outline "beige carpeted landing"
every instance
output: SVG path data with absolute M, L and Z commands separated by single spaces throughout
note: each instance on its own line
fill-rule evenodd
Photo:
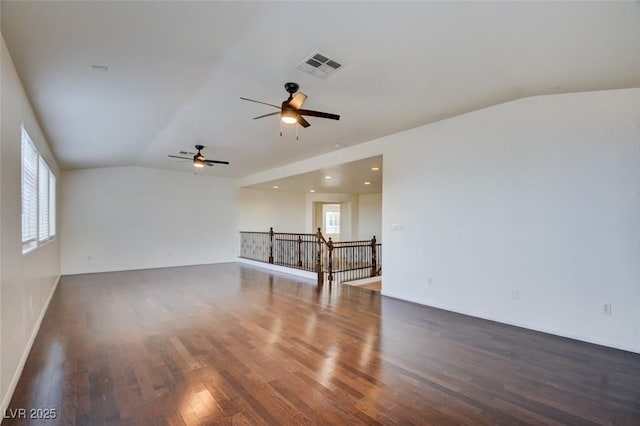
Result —
M 381 292 L 381 277 L 376 277 L 367 279 L 348 282 L 342 283 L 349 285 L 370 290 L 376 292 Z

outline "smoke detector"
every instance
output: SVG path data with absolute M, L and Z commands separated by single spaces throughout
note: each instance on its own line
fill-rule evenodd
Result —
M 327 55 L 316 50 L 295 67 L 299 70 L 312 75 L 321 79 L 326 79 L 344 66 L 334 59 L 331 58 Z

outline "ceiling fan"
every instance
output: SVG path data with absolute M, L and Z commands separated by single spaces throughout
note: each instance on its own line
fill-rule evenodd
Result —
M 229 163 L 228 161 L 208 160 L 201 154 L 201 150 L 205 148 L 203 145 L 195 145 L 197 153 L 181 151 L 181 154 L 192 154 L 193 158 L 177 156 L 173 155 L 168 155 L 168 157 L 181 159 L 188 160 L 192 160 L 194 167 L 198 167 L 201 168 L 205 166 L 212 166 L 215 164 L 224 164 L 228 165 Z
M 298 94 L 299 84 L 292 82 L 287 82 L 284 86 L 289 95 L 288 99 L 282 102 L 281 106 L 242 97 L 240 99 L 270 106 L 279 109 L 280 111 L 267 114 L 253 118 L 257 119 L 280 114 L 282 122 L 289 124 L 293 124 L 297 123 L 306 128 L 311 124 L 302 116 L 310 116 L 336 120 L 340 119 L 339 115 L 330 113 L 308 110 L 300 108 L 308 97 L 300 92 Z

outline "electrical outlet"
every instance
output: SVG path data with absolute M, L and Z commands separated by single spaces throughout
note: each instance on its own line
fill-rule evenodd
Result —
M 513 291 L 512 292 L 512 300 L 519 300 L 519 291 L 517 290 Z
M 602 308 L 602 314 L 608 315 L 612 315 L 612 304 L 608 303 L 609 304 L 604 304 Z
M 428 277 L 427 281 L 428 285 L 433 285 L 433 279 L 432 277 Z

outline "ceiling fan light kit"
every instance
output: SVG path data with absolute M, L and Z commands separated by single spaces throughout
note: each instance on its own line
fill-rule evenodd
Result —
M 297 118 L 295 112 L 291 110 L 287 109 L 283 109 L 281 113 L 281 120 L 286 124 L 293 124 L 297 123 Z

